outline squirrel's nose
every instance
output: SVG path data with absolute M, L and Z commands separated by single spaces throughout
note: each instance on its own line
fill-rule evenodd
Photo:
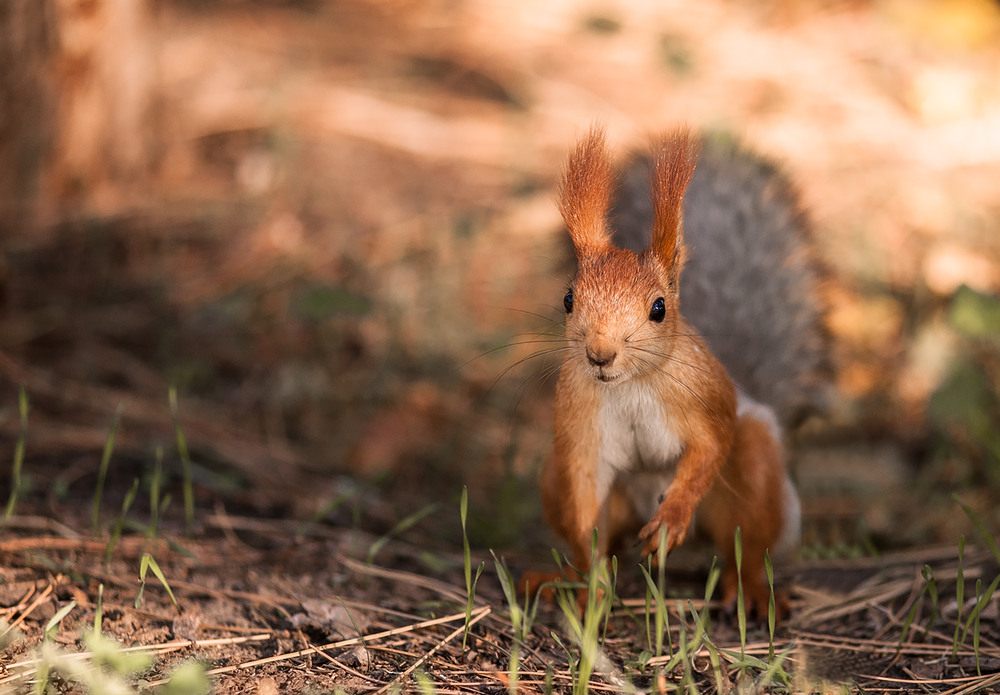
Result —
M 616 351 L 605 348 L 594 348 L 588 347 L 586 351 L 587 358 L 592 365 L 596 367 L 604 367 L 609 365 L 616 359 Z

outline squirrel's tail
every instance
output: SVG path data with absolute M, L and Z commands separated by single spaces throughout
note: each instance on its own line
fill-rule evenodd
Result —
M 773 164 L 725 137 L 707 137 L 703 139 L 700 158 L 685 196 L 683 225 L 688 257 L 680 282 L 681 309 L 686 319 L 700 332 L 739 388 L 755 399 L 772 407 L 783 424 L 794 427 L 812 412 L 825 409 L 829 397 L 831 376 L 830 339 L 824 322 L 825 308 L 822 287 L 826 273 L 815 255 L 807 222 L 795 191 Z M 622 174 L 622 189 L 612 217 L 616 244 L 639 252 L 647 246 L 653 218 L 647 158 L 639 155 L 630 158 Z

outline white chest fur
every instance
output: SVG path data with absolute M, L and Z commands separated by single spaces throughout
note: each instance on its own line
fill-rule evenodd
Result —
M 605 498 L 616 476 L 623 471 L 646 471 L 671 475 L 684 446 L 672 427 L 669 416 L 657 394 L 641 381 L 629 381 L 604 390 L 598 417 L 600 440 L 600 451 L 596 481 L 598 500 Z

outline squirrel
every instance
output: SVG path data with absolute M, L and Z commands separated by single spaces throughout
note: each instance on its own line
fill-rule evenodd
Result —
M 654 141 L 651 157 L 636 155 L 625 165 L 620 199 L 614 204 L 617 176 L 601 129 L 595 126 L 572 151 L 562 177 L 557 202 L 575 251 L 579 269 L 564 298 L 566 346 L 556 388 L 553 451 L 541 470 L 542 505 L 549 524 L 570 546 L 573 567 L 582 574 L 590 570 L 592 535 L 597 528 L 597 554 L 607 557 L 638 531 L 643 557 L 656 553 L 662 536 L 668 554 L 684 541 L 692 525 L 710 538 L 724 560 L 722 583 L 726 605 L 734 606 L 740 582 L 735 562 L 734 533 L 739 526 L 742 540 L 742 589 L 747 610 L 765 616 L 770 595 L 765 573 L 765 551 L 774 556 L 794 550 L 799 541 L 801 510 L 797 493 L 786 469 L 783 432 L 823 406 L 829 391 L 828 337 L 820 291 L 823 273 L 810 245 L 808 227 L 794 190 L 770 163 L 729 141 L 698 137 L 680 128 Z

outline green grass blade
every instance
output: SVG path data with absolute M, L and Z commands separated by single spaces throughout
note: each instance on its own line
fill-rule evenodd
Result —
M 124 407 L 124 402 L 118 406 L 112 421 L 105 443 L 100 463 L 92 502 L 91 529 L 93 535 L 97 535 L 99 530 L 99 522 L 105 482 L 115 444 L 116 438 Z
M 142 556 L 140 563 L 139 576 L 140 580 L 139 589 L 134 604 L 135 609 L 139 609 L 142 603 L 146 581 L 146 576 L 148 569 L 148 560 L 149 554 L 147 553 Z
M 21 486 L 22 470 L 25 451 L 29 405 L 25 388 L 22 384 L 19 391 L 19 398 L 20 428 L 18 438 L 15 447 L 11 479 L 11 486 L 0 529 L 5 528 L 14 511 Z
M 399 521 L 390 531 L 372 543 L 366 557 L 366 563 L 371 564 L 374 560 L 375 556 L 392 538 L 399 534 L 404 532 L 426 517 L 438 510 L 439 504 L 432 503 Z
M 695 633 L 688 645 L 689 652 L 696 652 L 700 649 L 702 642 L 707 639 L 709 627 L 709 609 L 707 605 L 704 608 L 703 612 L 699 613 L 690 600 L 687 604 L 687 611 L 691 612 L 695 627 Z
M 601 643 L 604 644 L 606 639 L 608 627 L 611 615 L 611 609 L 615 604 L 617 600 L 616 595 L 618 572 L 618 563 L 617 556 L 610 557 L 610 569 L 607 577 L 608 582 L 604 589 L 606 593 L 607 605 L 608 609 L 605 613 L 601 633 Z
M 188 661 L 182 663 L 171 671 L 169 679 L 160 692 L 164 695 L 208 695 L 212 690 L 212 683 L 204 664 L 194 661 Z
M 643 565 L 639 565 L 646 581 L 647 587 L 647 606 L 649 595 L 652 595 L 655 606 L 654 620 L 655 638 L 650 646 L 651 650 L 656 657 L 663 656 L 663 650 L 664 621 L 667 614 L 665 600 L 662 592 L 657 586 L 656 582 L 652 577 L 651 572 Z
M 933 624 L 938 619 L 939 602 L 939 598 L 933 571 L 929 565 L 925 564 L 923 569 L 921 570 L 921 574 L 926 584 L 927 590 L 931 600 L 932 607 L 932 611 L 929 624 Z
M 1000 549 L 994 536 L 990 533 L 981 517 L 958 497 L 957 494 L 953 494 L 952 499 L 957 502 L 976 527 L 982 537 L 990 549 L 995 560 L 1000 564 Z
M 140 563 L 140 599 L 142 588 L 145 585 L 147 570 L 151 570 L 157 579 L 165 589 L 175 608 L 180 611 L 179 606 L 170 586 L 158 564 L 151 554 L 147 552 L 143 554 Z M 138 608 L 140 601 L 138 597 L 136 608 Z
M 192 463 L 185 435 L 180 421 L 176 388 L 171 385 L 168 395 L 178 451 L 182 463 L 183 477 L 183 494 L 185 514 L 185 532 L 190 535 L 193 531 L 194 523 L 194 506 L 193 483 Z
M 491 550 L 494 559 L 497 575 L 499 580 L 511 614 L 511 621 L 515 636 L 515 639 L 521 639 L 523 635 L 521 631 L 522 627 L 522 616 L 521 607 L 517 599 L 516 588 L 512 575 L 504 562 Z
M 565 652 L 569 669 L 569 677 L 571 683 L 577 683 L 576 661 L 573 656 L 572 653 L 563 642 L 557 633 L 550 631 L 550 636 L 563 650 Z
M 719 567 L 717 555 L 713 557 L 706 582 L 704 598 L 704 604 L 706 608 L 710 605 L 713 596 L 721 576 L 721 568 Z M 710 627 L 710 620 L 708 617 L 708 612 L 706 609 L 706 627 Z
M 480 563 L 473 579 L 471 567 L 471 551 L 467 534 L 468 491 L 466 486 L 463 487 L 460 503 L 460 517 L 462 530 L 464 573 L 467 595 L 466 611 L 462 642 L 462 653 L 464 654 L 466 648 L 468 633 L 475 597 L 476 586 L 485 566 L 485 562 Z
M 975 658 L 975 662 L 978 676 L 982 676 L 980 660 L 980 611 L 977 609 L 975 613 L 975 619 L 973 633 L 973 649 Z
M 123 530 L 127 514 L 137 495 L 140 483 L 139 478 L 134 478 L 132 486 L 126 493 L 124 497 L 120 513 L 116 521 L 106 547 L 104 562 L 105 570 L 109 567 L 111 557 Z
M 650 613 L 653 596 L 653 584 L 650 574 L 646 567 L 640 564 L 640 568 L 646 578 L 646 586 L 644 608 L 644 618 L 646 634 L 647 648 L 651 655 L 653 654 L 655 647 L 651 629 Z
M 767 550 L 765 550 L 764 561 L 766 577 L 768 582 L 769 590 L 768 613 L 767 619 L 769 640 L 768 657 L 769 662 L 773 662 L 775 654 L 774 641 L 774 637 L 776 625 L 776 602 L 774 588 L 774 578 L 773 565 Z
M 577 634 L 580 651 L 580 659 L 577 671 L 577 680 L 573 687 L 574 693 L 582 694 L 589 692 L 589 681 L 596 667 L 601 648 L 599 635 L 608 618 L 614 589 L 607 560 L 600 555 L 596 528 L 592 534 L 591 553 L 591 570 L 587 577 L 587 601 L 580 630 Z M 575 608 L 570 607 L 570 611 L 575 614 Z
M 680 685 L 689 691 L 693 691 L 693 681 L 691 673 L 692 667 L 692 653 L 688 636 L 686 611 L 682 602 L 678 600 L 677 607 L 679 618 L 679 631 L 678 648 L 674 658 L 682 667 L 682 677 Z M 664 670 L 668 673 L 673 669 L 669 666 Z
M 98 594 L 95 609 L 93 632 L 98 635 L 101 634 L 103 619 L 103 599 L 104 585 L 102 582 L 98 587 Z
M 51 641 L 54 637 L 59 625 L 64 618 L 75 608 L 77 604 L 75 600 L 71 600 L 67 605 L 63 607 L 53 615 L 47 623 L 44 629 L 44 641 Z
M 775 680 L 779 680 L 787 686 L 791 683 L 791 678 L 784 668 L 785 663 L 791 655 L 794 646 L 790 645 L 787 649 L 778 654 L 776 658 L 771 658 L 763 672 L 756 680 L 755 684 L 762 692 L 766 692 L 768 688 Z
M 305 539 L 314 525 L 317 524 L 329 514 L 333 513 L 345 502 L 353 496 L 350 492 L 345 492 L 337 496 L 325 504 L 307 520 L 301 524 L 296 532 L 296 541 L 300 542 Z
M 745 657 L 747 620 L 745 606 L 745 600 L 743 591 L 742 572 L 742 537 L 741 528 L 737 526 L 734 536 L 735 562 L 738 582 L 737 587 L 737 616 L 741 648 L 741 658 Z
M 982 612 L 989 604 L 992 597 L 1000 583 L 1000 574 L 991 583 L 985 592 L 982 592 L 982 580 L 977 578 L 976 585 L 976 602 L 965 623 L 960 642 L 963 646 L 969 630 L 973 627 L 973 637 L 974 645 L 978 645 L 979 639 L 979 619 Z M 978 650 L 976 656 L 978 662 Z
M 921 604 L 921 599 L 923 598 L 927 585 L 925 583 L 920 593 L 914 600 L 912 605 L 902 626 L 901 633 L 898 642 L 898 647 L 902 647 L 912 623 Z
M 956 624 L 953 639 L 953 658 L 957 657 L 960 642 L 959 638 L 962 622 L 962 615 L 964 603 L 964 550 L 965 542 L 964 535 L 959 537 L 958 552 L 958 566 L 956 582 L 956 600 L 958 612 L 956 618 Z
M 706 641 L 706 650 L 708 650 L 710 662 L 715 680 L 716 693 L 726 692 L 726 687 L 729 683 L 725 680 L 722 672 L 721 661 L 718 650 L 713 643 Z
M 155 460 L 153 474 L 150 481 L 150 491 L 149 495 L 151 520 L 147 535 L 150 539 L 156 537 L 161 510 L 162 502 L 160 495 L 160 490 L 162 475 L 163 451 L 162 447 L 157 446 L 155 453 Z

